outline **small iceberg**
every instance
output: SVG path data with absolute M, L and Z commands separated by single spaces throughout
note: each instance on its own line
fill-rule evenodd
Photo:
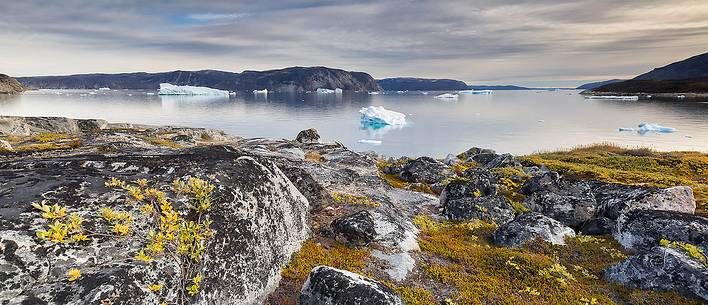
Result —
M 667 133 L 671 133 L 676 131 L 676 128 L 662 126 L 654 123 L 640 123 L 637 128 L 619 128 L 619 131 L 635 131 L 641 134 L 648 133 L 646 132 Z
M 267 89 L 264 89 L 260 90 L 253 90 L 253 94 L 256 95 L 257 95 L 261 94 L 266 95 L 268 94 L 268 90 Z
M 599 95 L 597 96 L 585 96 L 585 99 L 591 99 L 612 100 L 624 100 L 635 101 L 639 100 L 639 96 L 627 96 L 607 95 Z
M 458 99 L 459 95 L 458 94 L 454 94 L 447 93 L 439 95 L 438 95 L 433 98 L 439 99 L 454 100 Z
M 228 91 L 220 90 L 206 87 L 190 86 L 180 86 L 174 85 L 167 83 L 161 83 L 160 88 L 158 92 L 159 95 L 228 95 Z
M 494 92 L 491 90 L 460 90 L 462 91 L 458 91 L 458 93 L 465 94 L 491 94 Z
M 337 88 L 333 90 L 325 88 L 318 88 L 316 91 L 316 93 L 321 94 L 342 94 L 343 92 L 343 90 L 339 88 Z
M 151 96 L 156 94 L 153 92 L 146 92 L 146 95 Z
M 368 92 L 369 95 L 378 95 L 381 93 L 379 92 L 373 91 L 375 92 Z
M 365 144 L 377 145 L 381 145 L 382 143 L 383 142 L 379 140 L 367 139 L 362 139 L 358 141 L 358 143 Z
M 383 106 L 372 106 L 368 107 L 365 107 L 360 110 L 362 124 L 372 126 L 398 125 L 402 125 L 406 124 L 406 118 L 405 114 L 385 109 Z
M 110 91 L 111 89 L 107 87 L 103 87 L 98 89 L 100 91 Z

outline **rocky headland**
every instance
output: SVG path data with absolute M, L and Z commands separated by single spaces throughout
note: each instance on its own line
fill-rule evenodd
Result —
M 444 158 L 385 158 L 372 153 L 357 153 L 335 142 L 325 142 L 314 129 L 303 131 L 292 140 L 246 139 L 207 129 L 116 124 L 100 120 L 52 118 L 0 117 L 0 304 L 606 304 L 702 304 L 708 301 L 708 218 L 708 155 L 689 152 L 665 153 L 603 145 L 525 156 L 499 154 L 490 149 L 474 148 Z
M 0 94 L 16 94 L 20 93 L 24 91 L 24 87 L 15 79 L 11 77 L 4 74 L 0 74 Z

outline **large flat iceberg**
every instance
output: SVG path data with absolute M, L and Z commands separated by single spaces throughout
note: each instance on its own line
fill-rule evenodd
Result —
M 268 94 L 268 90 L 267 89 L 264 89 L 260 90 L 253 90 L 253 94 L 256 95 L 257 95 L 261 94 L 266 95 Z
M 637 128 L 619 128 L 619 131 L 635 131 L 642 134 L 645 133 L 649 132 L 666 133 L 671 133 L 676 131 L 676 128 L 662 126 L 655 123 L 640 123 Z
M 385 109 L 383 106 L 372 106 L 368 107 L 365 107 L 360 110 L 361 118 L 361 122 L 366 125 L 376 126 L 377 125 L 381 126 L 386 125 L 402 125 L 406 124 L 406 118 L 405 114 Z
M 594 96 L 590 95 L 592 96 L 585 96 L 585 99 L 590 99 L 611 100 L 620 100 L 637 101 L 639 98 L 639 96 L 633 96 L 613 95 L 600 95 Z
M 438 95 L 433 98 L 440 99 L 450 100 L 454 100 L 458 99 L 459 95 L 458 94 L 454 94 L 447 93 L 439 95 Z
M 460 90 L 462 91 L 458 91 L 458 93 L 463 94 L 491 94 L 494 92 L 491 90 Z
M 321 94 L 342 94 L 343 92 L 343 90 L 339 88 L 337 88 L 333 90 L 325 88 L 318 88 L 316 91 L 316 93 Z
M 230 92 L 211 88 L 206 87 L 190 86 L 180 86 L 174 85 L 167 83 L 161 83 L 160 88 L 158 94 L 161 95 L 224 95 L 228 96 Z

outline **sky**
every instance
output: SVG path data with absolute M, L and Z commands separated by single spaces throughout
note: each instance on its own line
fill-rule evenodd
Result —
M 367 72 L 376 78 L 404 76 L 459 79 L 471 84 L 514 84 L 532 86 L 574 86 L 585 82 L 619 78 L 629 78 L 666 64 L 708 51 L 708 1 L 704 0 L 531 0 L 333 1 L 270 0 L 266 1 L 206 0 L 197 1 L 175 0 L 60 0 L 0 0 L 0 72 L 14 76 L 58 75 L 100 72 L 104 73 L 211 69 L 232 71 L 276 69 L 291 66 L 322 66 Z

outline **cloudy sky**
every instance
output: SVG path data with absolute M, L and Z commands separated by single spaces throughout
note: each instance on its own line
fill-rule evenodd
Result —
M 662 65 L 708 51 L 708 0 L 529 0 L 333 1 L 270 0 L 266 1 L 202 0 L 67 0 L 57 1 L 35 0 L 0 0 L 0 72 L 16 76 L 50 75 L 98 72 L 116 72 L 215 69 L 232 71 L 273 69 L 289 66 L 325 66 L 368 72 L 377 78 L 407 76 L 461 79 L 469 83 L 507 83 L 542 86 L 573 85 L 589 81 L 631 77 Z

